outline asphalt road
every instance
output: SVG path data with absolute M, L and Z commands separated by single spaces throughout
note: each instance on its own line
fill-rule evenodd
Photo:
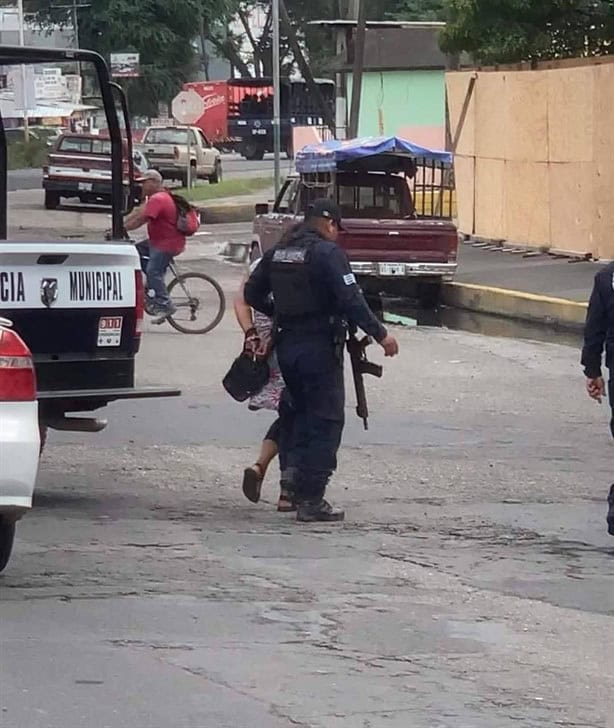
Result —
M 614 609 L 614 543 L 605 532 L 605 497 L 612 470 L 606 411 L 585 400 L 575 348 L 429 328 L 399 329 L 402 356 L 385 364 L 385 378 L 369 383 L 372 428 L 365 433 L 353 413 L 353 393 L 348 387 L 347 432 L 330 498 L 348 508 L 345 525 L 304 527 L 274 511 L 276 472 L 270 473 L 261 505 L 244 502 L 239 486 L 243 467 L 254 459 L 258 442 L 271 418 L 229 400 L 219 382 L 242 343 L 230 313 L 220 327 L 206 337 L 188 338 L 165 328 L 148 327 L 138 365 L 140 383 L 181 386 L 181 399 L 121 404 L 108 408 L 109 428 L 99 435 L 52 434 L 42 461 L 35 510 L 20 524 L 14 558 L 0 582 L 0 723 L 15 728 L 291 728 L 537 728 L 610 726 L 614 671 L 611 650 Z M 195 240 L 181 266 L 203 268 L 218 277 L 231 297 L 243 269 L 220 261 L 215 254 L 226 238 L 243 234 L 230 226 Z
M 271 155 L 261 161 L 248 161 L 237 155 L 223 155 L 223 170 L 225 177 L 230 178 L 249 176 L 272 176 L 274 164 Z M 8 179 L 9 191 L 40 189 L 42 181 L 42 173 L 40 169 L 9 170 Z M 282 163 L 282 171 L 285 173 L 291 170 L 293 163 L 283 158 Z

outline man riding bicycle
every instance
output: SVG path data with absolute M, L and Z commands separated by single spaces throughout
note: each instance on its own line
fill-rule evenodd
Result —
M 177 205 L 170 192 L 164 188 L 162 175 L 157 170 L 149 169 L 137 181 L 142 184 L 144 203 L 125 217 L 124 224 L 126 232 L 134 231 L 147 223 L 148 241 L 138 245 L 139 255 L 149 257 L 144 268 L 147 278 L 148 290 L 154 294 L 148 302 L 148 310 L 156 317 L 155 323 L 162 323 L 176 312 L 176 308 L 169 297 L 165 282 L 165 273 L 172 259 L 183 252 L 186 246 L 186 237 L 177 227 L 178 212 Z

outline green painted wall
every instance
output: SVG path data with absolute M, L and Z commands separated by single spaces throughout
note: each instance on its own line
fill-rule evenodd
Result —
M 398 71 L 368 72 L 363 75 L 359 136 L 377 136 L 382 133 L 381 124 L 383 120 L 383 135 L 397 135 L 401 129 L 430 128 L 445 129 L 445 71 Z M 348 80 L 348 99 L 351 99 L 352 78 L 350 73 Z

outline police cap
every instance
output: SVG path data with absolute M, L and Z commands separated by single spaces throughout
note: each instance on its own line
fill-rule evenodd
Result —
M 308 206 L 306 216 L 307 221 L 314 219 L 322 218 L 334 221 L 340 230 L 343 230 L 341 212 L 337 204 L 331 199 L 320 198 L 316 200 Z

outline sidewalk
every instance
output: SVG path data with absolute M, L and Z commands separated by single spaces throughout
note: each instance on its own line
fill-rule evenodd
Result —
M 456 282 L 512 289 L 532 294 L 567 299 L 584 303 L 588 300 L 595 275 L 601 268 L 603 264 L 586 261 L 571 261 L 571 259 L 554 258 L 544 254 L 537 257 L 525 257 L 513 254 L 476 248 L 469 244 L 462 244 L 459 251 L 459 271 L 456 277 Z
M 257 193 L 233 197 L 221 198 L 213 200 L 195 203 L 200 208 L 202 220 L 209 224 L 225 224 L 245 222 L 251 222 L 255 214 L 255 205 L 259 203 L 265 203 L 274 198 L 274 191 L 265 189 Z
M 525 255 L 486 249 L 467 243 L 461 246 L 459 253 L 459 268 L 455 282 L 444 287 L 443 300 L 446 305 L 478 312 L 494 314 L 516 319 L 534 321 L 568 327 L 579 328 L 583 326 L 586 315 L 586 305 L 592 288 L 594 276 L 603 265 L 598 263 L 564 258 L 557 258 L 544 254 Z

